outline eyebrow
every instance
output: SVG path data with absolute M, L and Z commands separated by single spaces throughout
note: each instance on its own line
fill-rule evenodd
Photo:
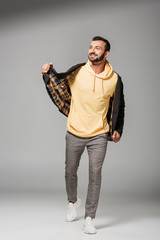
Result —
M 98 46 L 94 46 L 97 47 L 98 47 L 102 49 L 102 47 Z M 90 48 L 92 46 L 93 47 L 92 45 L 89 45 Z

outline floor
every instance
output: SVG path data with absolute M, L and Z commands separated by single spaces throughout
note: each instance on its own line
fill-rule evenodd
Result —
M 72 222 L 66 222 L 65 219 L 66 199 L 66 195 L 61 193 L 24 193 L 20 192 L 14 193 L 9 193 L 3 192 L 0 196 L 0 240 L 47 240 L 64 239 L 69 240 L 73 239 L 77 240 L 90 239 L 96 239 L 101 240 L 105 239 L 114 240 L 160 240 L 160 200 L 158 197 L 139 194 L 135 194 L 101 193 L 95 221 L 95 225 L 97 229 L 97 234 L 91 235 L 84 233 L 81 228 L 84 214 L 85 198 L 81 193 L 82 204 L 78 210 L 76 220 Z

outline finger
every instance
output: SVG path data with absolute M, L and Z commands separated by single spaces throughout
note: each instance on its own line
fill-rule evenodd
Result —
M 117 140 L 118 136 L 117 131 L 115 134 L 115 137 Z
M 112 138 L 115 139 L 116 135 L 115 137 L 115 133 L 113 133 Z
M 45 69 L 46 72 L 49 70 L 50 66 L 51 65 L 47 64 L 44 69 Z
M 44 65 L 41 69 L 41 72 L 44 73 L 45 73 L 45 69 Z
M 116 138 L 116 142 L 120 141 L 120 138 Z
M 53 66 L 53 64 L 54 63 L 50 62 L 50 65 Z
M 42 72 L 43 74 L 48 72 L 49 68 L 48 65 L 42 67 Z

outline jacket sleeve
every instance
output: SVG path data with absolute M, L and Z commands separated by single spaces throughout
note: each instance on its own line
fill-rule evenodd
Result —
M 46 88 L 47 91 L 50 97 L 54 104 L 58 107 L 59 111 L 65 115 L 66 116 L 68 116 L 70 110 L 70 106 L 71 96 L 69 87 L 68 82 L 69 75 L 65 77 L 60 79 L 58 76 L 58 74 L 54 68 L 52 67 L 50 67 L 49 71 L 45 74 L 43 74 L 43 78 Z
M 125 103 L 124 96 L 124 92 L 123 88 L 124 89 L 122 80 L 121 79 L 120 77 L 120 100 L 119 111 L 117 120 L 115 128 L 115 130 L 119 132 L 120 136 L 122 135 L 123 131 L 124 122 L 125 110 Z

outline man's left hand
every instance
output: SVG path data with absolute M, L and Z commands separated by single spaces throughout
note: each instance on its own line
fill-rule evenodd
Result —
M 116 142 L 120 141 L 120 136 L 119 132 L 115 131 L 114 130 L 112 137 L 113 142 L 115 142 L 116 144 Z

